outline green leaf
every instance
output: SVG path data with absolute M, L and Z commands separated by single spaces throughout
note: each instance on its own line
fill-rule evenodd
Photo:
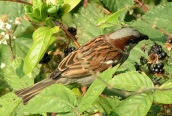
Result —
M 19 104 L 20 102 L 21 104 L 22 99 L 17 97 L 14 93 L 9 93 L 1 97 L 0 98 L 0 116 L 14 116 L 15 114 L 15 112 Z
M 124 8 L 122 9 L 121 9 L 114 13 L 108 16 L 101 19 L 99 19 L 98 24 L 98 25 L 102 25 L 99 27 L 103 28 L 113 26 L 116 24 L 119 24 L 120 22 L 119 18 L 121 15 L 122 14 L 127 12 L 127 10 L 128 9 Z
M 13 46 L 15 55 L 18 55 L 16 56 L 20 57 L 24 59 L 28 52 L 33 43 L 33 40 L 27 38 L 21 37 L 19 38 L 17 38 L 14 42 L 14 48 Z
M 33 33 L 35 29 L 34 28 L 32 24 L 30 24 L 32 23 L 23 19 L 22 20 L 22 24 L 17 26 L 16 30 L 15 28 L 14 37 L 15 35 L 17 39 L 21 37 L 22 37 L 26 38 L 31 39 Z
M 152 104 L 153 100 L 153 99 L 152 95 L 146 94 L 138 94 L 140 95 L 135 95 L 130 97 L 126 99 L 120 103 L 118 105 L 109 116 L 145 116 L 148 112 Z
M 33 85 L 34 81 L 33 78 L 29 78 L 28 76 L 24 74 L 23 69 L 23 63 L 24 63 L 22 59 L 20 58 L 15 58 L 15 60 L 13 61 L 8 63 L 4 70 L 3 69 L 5 79 L 8 83 L 14 90 L 18 90 L 29 86 L 32 85 Z
M 107 85 L 106 86 L 106 82 L 108 82 L 112 77 L 115 72 L 119 66 L 118 64 L 117 66 L 116 66 L 113 68 L 109 69 L 105 71 L 99 75 L 99 78 L 98 78 L 93 82 L 84 96 L 81 100 L 81 101 L 78 107 L 79 111 L 80 112 L 82 113 L 83 112 L 88 108 L 91 106 L 91 105 L 96 99 L 103 91 Z
M 37 28 L 39 29 L 34 32 L 34 36 L 32 37 L 36 37 L 34 39 L 35 41 L 33 45 L 29 51 L 25 59 L 24 66 L 24 70 L 25 74 L 27 74 L 33 70 L 33 69 L 39 62 L 48 48 L 50 44 L 51 38 L 53 34 L 58 32 L 59 31 L 59 27 L 55 26 L 57 27 L 52 28 L 48 27 L 43 27 Z M 42 29 L 43 28 L 45 29 Z M 37 36 L 38 35 L 40 36 Z
M 144 88 L 145 89 L 153 88 L 154 86 L 153 82 L 150 79 L 147 75 L 143 73 L 141 75 L 139 72 L 133 71 L 132 72 L 128 72 L 114 76 L 114 78 L 109 81 L 109 84 L 115 88 L 116 88 L 129 91 L 137 91 Z
M 19 90 L 19 89 L 27 87 L 33 84 L 34 83 L 32 78 L 30 78 L 26 75 L 24 75 L 22 68 L 23 70 L 23 60 L 20 58 L 16 58 L 15 60 L 7 64 L 7 65 L 4 70 L 3 69 L 5 79 L 11 87 L 15 90 Z
M 48 17 L 46 12 L 47 8 L 46 4 L 41 0 L 34 0 L 33 2 L 33 6 L 26 5 L 25 8 L 25 12 L 32 20 L 36 22 L 39 22 L 46 21 L 44 20 Z
M 88 114 L 93 114 L 97 112 L 105 113 L 109 114 L 120 102 L 121 101 L 117 98 L 113 97 L 107 98 L 109 97 L 98 97 L 94 103 L 91 105 L 93 106 L 86 110 L 86 112 L 90 113 Z
M 68 13 L 69 12 L 79 4 L 81 0 L 64 0 L 64 4 L 62 5 L 64 10 L 64 13 Z
M 156 90 L 154 94 L 154 101 L 158 102 L 159 103 L 168 104 L 172 104 L 172 98 L 171 100 L 172 96 L 172 90 L 171 89 L 169 90 Z M 161 89 L 165 89 L 172 88 L 172 82 L 171 81 L 167 81 L 167 82 L 160 86 L 159 88 Z
M 59 85 L 55 84 L 48 87 L 41 92 L 41 93 L 37 95 L 32 99 L 30 100 L 26 106 L 22 111 L 25 113 L 30 113 L 34 114 L 36 113 L 53 112 L 63 113 L 66 112 L 74 112 L 74 108 L 76 104 L 76 98 L 74 94 L 71 90 L 60 84 Z
M 125 0 L 125 2 L 121 2 L 121 0 L 100 0 L 108 9 L 109 10 L 112 12 L 116 12 L 116 11 L 121 9 L 125 7 L 126 9 L 126 7 L 134 5 L 134 1 L 132 0 Z
M 102 35 L 103 33 L 101 29 L 97 26 L 98 22 L 98 19 L 105 17 L 105 15 L 103 11 L 101 11 L 103 10 L 97 7 L 100 7 L 96 4 L 92 3 L 93 4 L 87 4 L 89 5 L 85 8 L 81 8 L 79 12 L 79 13 L 74 14 L 74 23 L 78 29 L 77 31 L 77 35 L 79 39 L 80 38 L 78 41 L 81 45 L 85 44 L 88 41 L 96 37 L 97 36 Z
M 172 76 L 172 54 L 170 52 L 169 57 L 167 65 L 168 63 L 168 69 L 167 69 L 170 76 L 171 78 Z
M 161 42 L 166 40 L 165 38 L 164 40 L 164 35 L 160 30 L 154 29 L 155 26 L 161 29 L 163 29 L 169 33 L 172 33 L 172 27 L 168 25 L 171 25 L 172 19 L 172 14 L 169 12 L 172 11 L 172 3 L 170 2 L 167 3 L 162 5 L 159 5 L 155 7 L 152 9 L 151 9 L 144 15 L 142 17 L 143 20 L 139 19 L 131 24 L 131 26 L 135 28 L 140 30 L 142 32 L 148 35 L 151 39 L 161 41 Z M 145 22 L 148 21 L 149 23 Z
M 2 1 L 0 1 L 0 6 L 1 10 L 0 11 L 0 15 L 7 14 L 8 14 L 9 18 L 12 20 L 13 20 L 17 17 L 18 17 L 22 16 L 25 12 L 24 11 L 24 5 L 19 3 L 15 3 L 15 4 L 12 2 L 6 1 L 8 2 Z
M 7 63 L 11 60 L 12 60 L 12 55 L 11 54 L 10 47 L 6 45 L 0 44 L 0 62 Z

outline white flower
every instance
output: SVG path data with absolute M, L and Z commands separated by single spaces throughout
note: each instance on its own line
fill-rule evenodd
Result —
M 2 69 L 6 67 L 6 64 L 2 62 L 1 63 L 0 68 Z
M 4 30 L 4 24 L 5 24 L 0 18 L 0 29 Z
M 1 41 L 0 39 L 0 44 L 4 44 L 7 45 L 7 43 L 6 39 L 2 39 Z
M 0 34 L 3 35 L 5 35 L 5 32 L 1 32 Z
M 7 40 L 9 39 L 9 34 L 5 34 L 4 38 Z
M 6 27 L 7 29 L 11 29 L 11 25 L 8 23 L 6 23 Z
M 15 19 L 15 23 L 13 24 L 20 25 L 22 24 L 22 18 L 18 17 Z
M 14 39 L 16 39 L 16 36 L 11 37 Z

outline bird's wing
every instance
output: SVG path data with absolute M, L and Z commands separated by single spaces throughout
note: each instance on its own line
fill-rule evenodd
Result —
M 87 43 L 83 46 L 71 53 L 61 61 L 58 68 L 58 73 L 60 70 L 62 78 L 63 77 L 70 78 L 82 77 L 88 75 L 90 75 L 92 71 L 95 72 L 101 72 L 107 69 L 118 62 L 120 60 L 122 53 L 121 53 L 115 48 L 109 44 L 106 40 L 104 36 L 100 36 Z M 52 77 L 55 78 L 57 77 Z

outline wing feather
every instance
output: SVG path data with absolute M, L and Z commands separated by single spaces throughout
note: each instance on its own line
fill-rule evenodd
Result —
M 61 74 L 62 77 L 71 78 L 73 78 L 82 77 L 87 75 L 91 75 L 90 71 L 99 72 L 101 72 L 107 69 L 108 68 L 113 66 L 113 61 L 115 60 L 120 61 L 120 60 L 122 53 L 121 53 L 115 48 L 109 44 L 106 40 L 104 36 L 100 36 L 86 44 L 85 45 L 69 54 L 68 56 L 63 59 L 59 65 L 58 69 L 59 71 L 63 71 Z M 112 61 L 112 63 L 108 63 L 108 61 Z M 119 63 L 117 62 L 115 61 L 115 63 Z

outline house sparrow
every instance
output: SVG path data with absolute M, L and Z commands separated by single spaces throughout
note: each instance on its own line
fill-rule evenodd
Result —
M 23 99 L 23 103 L 25 104 L 32 98 L 39 93 L 45 88 L 53 84 L 60 83 L 65 85 L 72 84 L 86 85 L 90 85 L 95 79 L 96 78 L 91 75 L 92 70 L 94 72 L 102 72 L 105 70 L 118 64 L 121 64 L 128 58 L 130 50 L 136 45 L 139 41 L 148 39 L 148 36 L 143 34 L 136 30 L 132 28 L 123 28 L 121 29 L 116 31 L 110 34 L 106 35 L 101 35 L 83 45 L 79 48 L 71 53 L 63 59 L 60 63 L 58 67 L 55 71 L 51 73 L 49 77 L 41 81 L 30 87 L 19 90 L 14 93 Z

